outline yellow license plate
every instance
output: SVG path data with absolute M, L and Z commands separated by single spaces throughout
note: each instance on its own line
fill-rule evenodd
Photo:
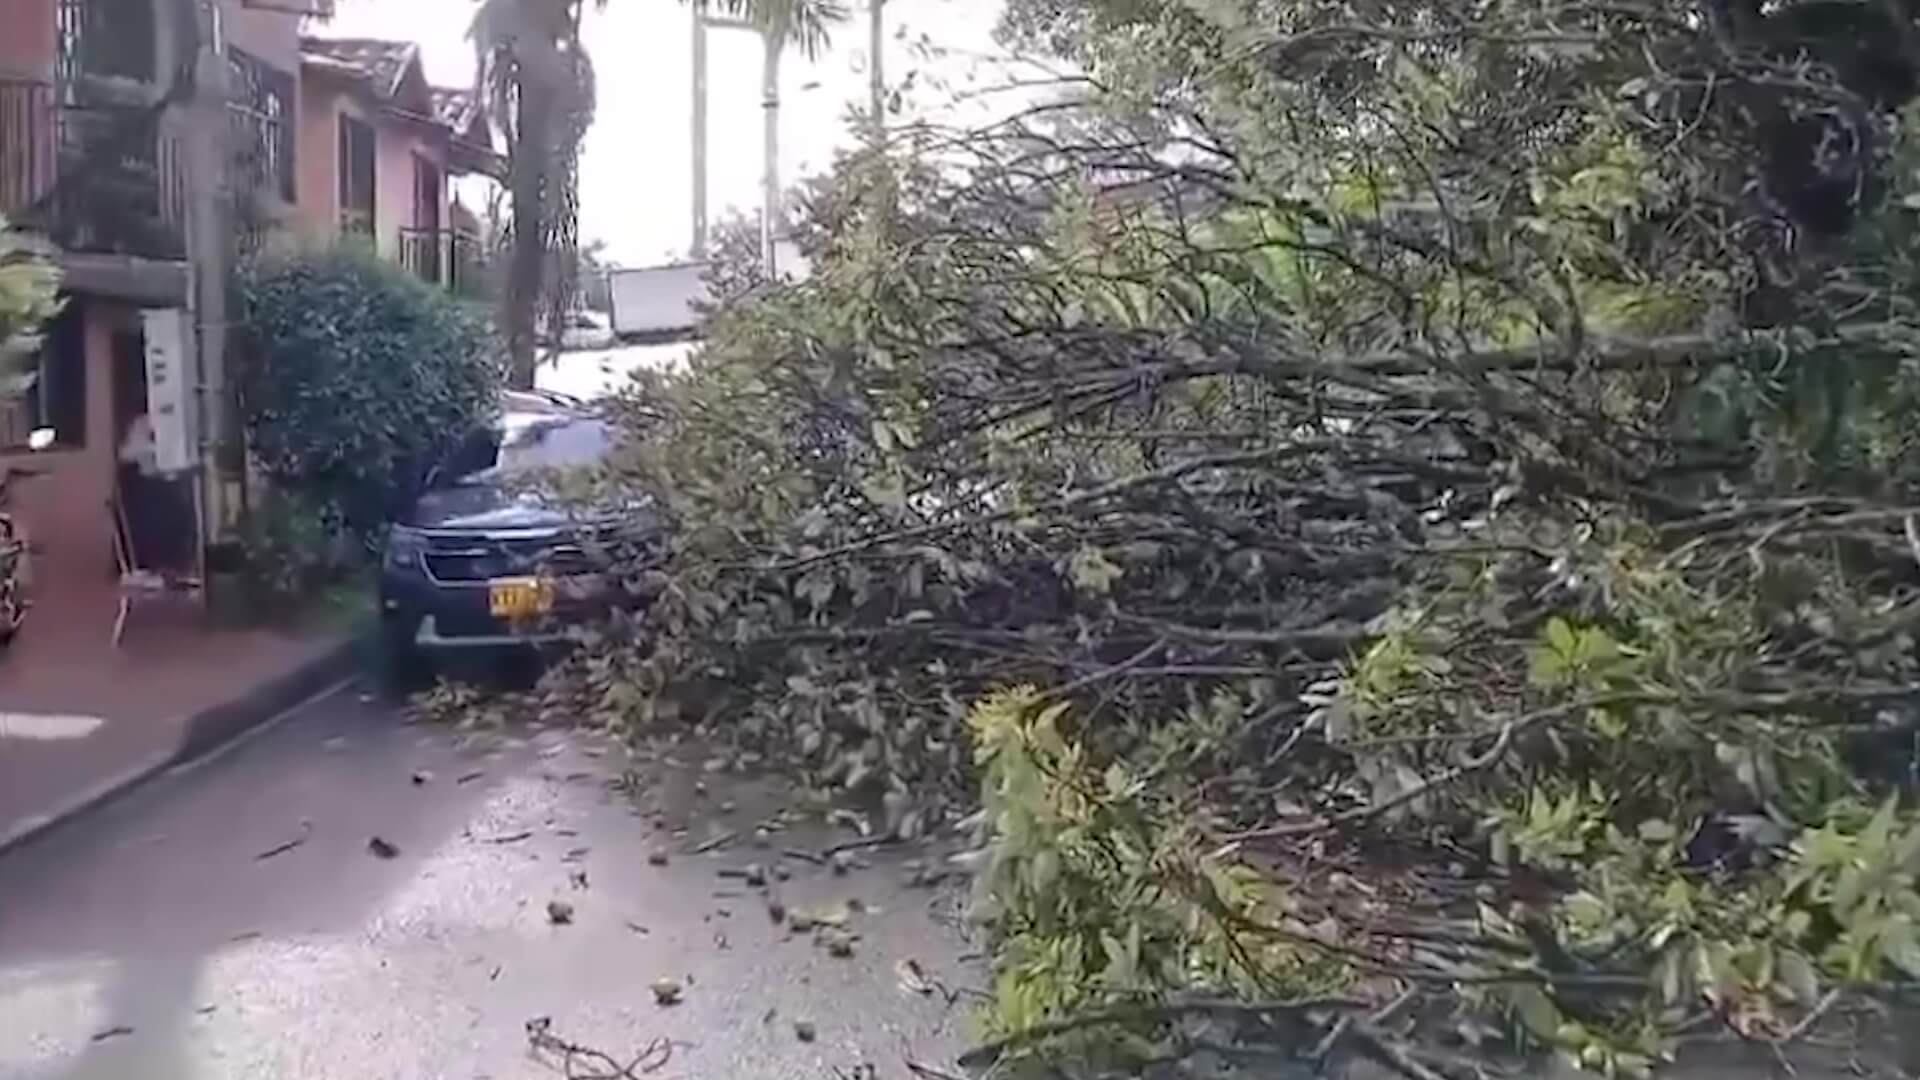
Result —
M 553 606 L 553 587 L 551 581 L 542 578 L 525 577 L 495 579 L 489 582 L 489 609 L 493 617 L 517 621 L 546 614 Z

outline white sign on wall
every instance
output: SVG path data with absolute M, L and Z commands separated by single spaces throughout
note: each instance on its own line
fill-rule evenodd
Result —
M 193 432 L 191 323 L 182 309 L 149 309 L 142 312 L 144 337 L 148 416 L 154 439 L 156 465 L 162 473 L 175 473 L 191 469 L 198 463 Z

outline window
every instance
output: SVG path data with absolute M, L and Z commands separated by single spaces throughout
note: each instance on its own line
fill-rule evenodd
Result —
M 343 114 L 339 118 L 339 196 L 343 232 L 371 236 L 374 231 L 376 203 L 375 194 L 376 159 L 374 130 L 369 124 L 355 117 Z
M 55 431 L 55 447 L 74 448 L 86 445 L 87 375 L 81 300 L 70 296 L 61 313 L 45 329 L 40 350 L 23 374 L 4 376 L 10 392 L 0 397 L 0 451 L 25 449 L 31 431 L 47 426 Z
M 228 56 L 230 83 L 230 114 L 236 142 L 235 153 L 244 177 L 253 187 L 274 190 L 287 203 L 296 200 L 292 118 L 294 78 L 238 49 L 230 49 Z
M 60 0 L 58 16 L 60 74 L 66 82 L 80 75 L 133 79 L 151 82 L 156 76 L 157 29 L 154 0 Z

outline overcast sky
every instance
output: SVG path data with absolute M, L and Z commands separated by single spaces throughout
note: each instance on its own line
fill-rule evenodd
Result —
M 680 0 L 609 0 L 606 11 L 589 15 L 584 37 L 598 74 L 599 108 L 583 156 L 581 234 L 584 241 L 603 240 L 612 260 L 638 266 L 684 255 L 691 241 L 690 9 Z M 1000 110 L 1006 98 L 984 90 L 1014 76 L 997 58 L 990 34 L 1003 0 L 887 0 L 888 48 L 885 60 L 890 85 L 918 69 L 918 90 L 909 101 L 933 102 L 944 87 L 982 96 L 968 100 L 970 119 Z M 847 105 L 866 100 L 867 0 L 849 0 L 854 18 L 836 33 L 832 50 L 811 65 L 791 51 L 783 60 L 782 177 L 785 184 L 825 167 L 835 149 L 854 142 L 845 122 Z M 761 47 L 756 35 L 719 29 L 709 33 L 709 219 L 720 221 L 729 209 L 757 208 L 762 165 L 759 87 Z M 429 80 L 440 85 L 471 86 L 475 61 L 466 33 L 475 0 L 341 0 L 335 20 L 315 31 L 325 36 L 361 36 L 412 40 L 420 43 Z M 915 47 L 924 35 L 947 52 L 936 58 Z

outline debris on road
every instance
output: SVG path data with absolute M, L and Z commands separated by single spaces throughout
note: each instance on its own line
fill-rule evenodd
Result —
M 537 1061 L 569 1078 L 611 1080 L 636 1080 L 640 1076 L 657 1072 L 671 1062 L 673 1042 L 665 1037 L 654 1038 L 639 1054 L 624 1062 L 602 1051 L 558 1037 L 551 1032 L 551 1017 L 537 1017 L 525 1023 L 530 1055 Z
M 679 982 L 670 978 L 662 977 L 652 982 L 651 989 L 658 1006 L 672 1006 L 680 1003 L 683 995 L 683 987 Z
M 485 842 L 498 845 L 517 843 L 531 838 L 534 834 L 529 830 L 514 832 L 485 838 Z
M 856 865 L 853 855 L 847 852 L 834 852 L 828 860 L 832 873 L 838 876 L 846 876 Z
M 400 854 L 399 847 L 379 836 L 375 835 L 368 840 L 367 851 L 376 857 L 383 859 L 391 859 L 396 857 Z
M 561 900 L 550 900 L 545 907 L 550 923 L 557 925 L 567 925 L 573 922 L 575 909 L 571 903 Z
M 423 786 L 432 782 L 434 775 L 431 771 L 425 770 L 414 770 L 411 775 L 411 782 L 417 786 Z
M 135 1029 L 129 1026 L 117 1025 L 95 1033 L 90 1040 L 94 1042 L 101 1042 L 116 1038 L 133 1034 Z
M 813 1043 L 817 1037 L 817 1027 L 809 1021 L 797 1020 L 793 1025 L 796 1038 L 803 1043 Z
M 485 776 L 485 770 L 474 770 L 463 774 L 456 779 L 456 784 L 461 785 L 480 779 Z
M 854 937 L 846 932 L 830 928 L 821 933 L 819 940 L 828 955 L 837 959 L 851 958 L 854 954 Z
M 658 867 L 668 865 L 670 860 L 669 854 L 666 850 L 657 849 L 648 853 L 647 860 L 649 864 Z
M 571 871 L 569 878 L 570 883 L 576 890 L 586 890 L 589 886 L 588 873 L 584 870 Z
M 730 844 L 737 839 L 739 834 L 737 830 L 727 830 L 691 848 L 688 854 L 697 855 L 705 854 L 717 850 Z
M 299 835 L 289 840 L 258 853 L 254 857 L 255 861 L 264 861 L 293 850 L 305 844 L 310 837 L 312 832 L 311 820 L 302 820 L 301 825 L 301 830 Z
M 650 930 L 647 926 L 631 920 L 626 920 L 624 924 L 626 928 L 635 933 L 642 935 L 650 934 Z
M 924 996 L 932 994 L 936 987 L 915 959 L 909 957 L 896 964 L 896 974 L 900 987 L 906 991 Z

